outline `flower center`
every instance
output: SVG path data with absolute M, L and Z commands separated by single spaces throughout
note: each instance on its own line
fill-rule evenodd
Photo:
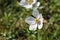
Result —
M 34 0 L 26 0 L 27 4 L 31 4 L 33 1 Z
M 36 23 L 39 23 L 39 19 L 37 17 L 35 20 Z

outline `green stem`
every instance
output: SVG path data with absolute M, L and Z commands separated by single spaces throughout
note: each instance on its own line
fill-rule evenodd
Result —
M 30 32 L 31 31 L 27 30 L 28 34 L 27 40 L 30 40 Z
M 41 40 L 40 30 L 37 30 L 38 34 L 37 33 L 38 40 Z

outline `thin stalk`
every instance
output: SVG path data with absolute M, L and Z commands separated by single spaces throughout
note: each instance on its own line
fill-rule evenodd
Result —
M 37 33 L 38 40 L 41 40 L 42 38 L 40 34 L 40 30 L 37 30 L 38 34 Z

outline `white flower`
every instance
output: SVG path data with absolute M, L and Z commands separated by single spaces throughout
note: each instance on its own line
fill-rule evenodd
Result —
M 38 2 L 36 1 L 38 0 L 21 0 L 19 4 L 20 4 L 20 6 L 27 8 L 25 9 L 33 8 L 34 5 L 34 8 L 39 8 L 37 7 L 41 4 Z
M 27 17 L 25 21 L 27 22 L 25 23 L 28 23 L 30 25 L 29 30 L 36 30 L 37 28 L 40 29 L 43 27 L 43 18 L 42 14 L 39 14 L 38 10 L 35 9 L 32 14 L 34 16 Z

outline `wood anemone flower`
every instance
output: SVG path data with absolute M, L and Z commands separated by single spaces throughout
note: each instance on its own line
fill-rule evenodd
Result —
M 26 24 L 27 23 L 30 25 L 29 30 L 36 30 L 38 27 L 38 29 L 42 29 L 43 25 L 43 17 L 41 13 L 40 15 L 37 9 L 34 9 L 33 13 L 32 14 L 34 17 L 31 16 L 26 18 L 25 22 L 26 20 Z
M 27 8 L 25 9 L 36 8 L 34 9 L 38 8 L 38 7 L 40 4 L 41 3 L 36 1 L 38 0 L 21 0 L 19 4 L 21 6 Z

